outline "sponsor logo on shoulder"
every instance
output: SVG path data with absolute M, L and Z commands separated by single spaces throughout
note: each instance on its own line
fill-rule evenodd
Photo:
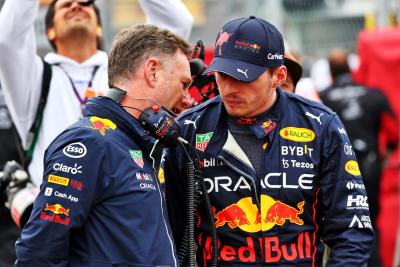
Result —
M 279 133 L 282 138 L 293 141 L 300 142 L 310 142 L 314 140 L 315 138 L 315 134 L 312 130 L 305 128 L 290 127 L 286 127 L 282 129 L 281 129 Z
M 57 184 L 65 186 L 68 186 L 69 185 L 69 181 L 70 179 L 65 177 L 53 175 L 49 175 L 48 178 L 48 182 L 51 183 Z
M 213 135 L 213 132 L 208 132 L 210 133 L 200 134 L 196 134 L 196 148 L 199 150 L 204 152 L 207 147 L 209 142 L 211 139 Z
M 41 220 L 45 220 L 54 223 L 65 225 L 69 225 L 70 221 L 69 212 L 70 214 L 70 209 L 68 208 L 69 209 L 64 208 L 61 204 L 50 204 L 46 203 L 46 205 L 43 210 L 40 214 L 39 217 Z M 62 215 L 64 216 L 62 218 L 61 214 Z M 50 212 L 50 214 L 48 213 L 46 212 Z
M 45 194 L 47 196 L 51 196 L 53 191 L 53 188 L 49 187 L 46 187 L 44 195 Z
M 364 189 L 365 191 L 365 187 L 364 184 L 360 183 L 355 183 L 351 181 L 350 181 L 346 183 L 346 187 L 350 190 L 355 189 Z
M 147 173 L 139 172 L 137 172 L 136 175 L 136 179 L 140 181 L 140 185 L 139 183 L 140 188 L 144 189 L 148 189 L 157 190 L 155 185 L 152 183 L 153 179 L 151 175 Z
M 70 144 L 65 147 L 64 146 L 63 152 L 65 155 L 71 158 L 81 158 L 85 156 L 87 152 L 87 150 L 85 146 L 80 142 L 76 142 Z
M 140 150 L 129 150 L 129 152 L 132 158 L 137 165 L 141 168 L 145 167 L 144 166 L 144 163 L 142 151 Z
M 352 146 L 346 142 L 344 146 L 344 152 L 347 156 L 351 156 L 355 154 L 354 153 Z
M 347 172 L 352 175 L 357 176 L 361 175 L 361 174 L 357 161 L 353 160 L 350 160 L 346 162 L 345 167 L 346 172 Z
M 339 133 L 346 135 L 347 135 L 347 134 L 346 130 L 342 127 L 343 128 L 338 128 Z
M 371 222 L 370 217 L 366 215 L 362 215 L 360 220 L 357 215 L 354 215 L 351 222 L 349 226 L 349 228 L 354 228 L 356 227 L 361 229 L 366 228 L 372 229 L 372 225 Z
M 72 174 L 81 174 L 82 172 L 81 170 L 82 166 L 79 166 L 75 163 L 73 167 L 66 165 L 62 163 L 55 163 L 53 166 L 53 170 L 58 171 L 59 171 Z
M 368 197 L 363 195 L 358 195 L 352 196 L 354 195 L 348 195 L 347 204 L 347 209 L 364 209 L 368 210 L 369 209 L 367 201 Z

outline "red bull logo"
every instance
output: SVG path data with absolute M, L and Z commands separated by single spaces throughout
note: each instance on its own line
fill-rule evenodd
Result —
M 67 216 L 69 216 L 69 213 L 70 209 L 65 209 L 62 205 L 58 204 L 48 205 L 50 204 L 46 203 L 46 208 L 45 206 L 44 211 L 49 211 L 55 214 L 61 214 Z
M 297 208 L 293 207 L 278 200 L 276 201 L 272 198 L 266 195 L 261 195 L 261 213 L 255 204 L 253 204 L 251 197 L 246 197 L 216 213 L 215 214 L 216 209 L 213 207 L 216 228 L 226 225 L 232 229 L 239 228 L 243 231 L 252 233 L 262 231 L 267 231 L 276 225 L 283 226 L 286 222 L 303 226 L 304 222 L 299 216 L 304 212 L 303 205 L 304 207 L 304 201 L 302 201 L 297 204 Z
M 98 130 L 101 135 L 104 136 L 106 132 L 106 130 L 115 130 L 116 128 L 116 124 L 111 121 L 112 120 L 96 117 L 97 116 L 92 116 L 90 119 L 92 126 L 87 126 L 87 128 Z
M 215 49 L 219 48 L 219 50 L 218 55 L 221 56 L 222 54 L 222 45 L 227 42 L 228 42 L 228 41 L 230 37 L 232 35 L 226 32 L 224 32 L 221 30 L 219 37 L 215 45 Z
M 58 204 L 53 204 L 49 205 L 47 202 L 44 210 L 40 213 L 39 218 L 42 220 L 44 220 L 64 225 L 69 225 L 70 221 L 70 219 L 69 215 L 70 209 L 65 209 L 62 205 Z M 45 212 L 43 211 L 47 211 L 51 212 L 53 214 L 49 214 Z M 62 215 L 67 216 L 63 218 L 59 215 Z
M 219 251 L 218 259 L 226 262 L 230 262 L 234 267 L 234 263 L 240 262 L 245 263 L 253 263 L 262 261 L 266 263 L 276 263 L 282 261 L 297 261 L 303 259 L 308 259 L 307 263 L 312 256 L 312 244 L 310 236 L 313 236 L 308 232 L 302 232 L 297 235 L 297 238 L 292 240 L 292 242 L 283 243 L 280 236 L 269 236 L 257 238 L 251 237 L 247 237 L 242 241 L 243 245 L 238 247 L 223 243 L 218 240 L 218 253 Z M 203 242 L 200 238 L 199 242 L 204 249 L 203 251 L 204 255 L 204 259 L 208 261 L 211 260 L 211 237 L 206 237 Z
M 262 123 L 261 127 L 263 130 L 265 134 L 267 134 L 271 132 L 271 131 L 277 127 L 277 126 L 276 122 L 275 122 L 270 119 L 269 120 Z

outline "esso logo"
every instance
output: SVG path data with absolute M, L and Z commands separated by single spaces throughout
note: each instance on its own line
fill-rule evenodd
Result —
M 81 158 L 85 156 L 87 152 L 87 150 L 85 146 L 81 143 L 80 142 L 76 142 L 68 145 L 63 149 L 63 153 L 67 156 L 73 158 Z

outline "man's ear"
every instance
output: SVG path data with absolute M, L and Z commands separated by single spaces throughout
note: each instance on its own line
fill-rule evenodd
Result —
M 49 28 L 47 32 L 47 36 L 50 41 L 54 41 L 54 40 L 56 36 L 56 34 L 54 28 L 52 27 L 53 28 Z
M 154 88 L 156 85 L 158 77 L 158 71 L 160 68 L 160 63 L 157 59 L 153 58 L 151 58 L 147 60 L 144 67 L 144 73 L 145 79 L 149 86 L 149 87 Z
M 286 66 L 281 66 L 279 67 L 278 67 L 274 74 L 275 78 L 274 80 L 273 87 L 275 87 L 275 88 L 280 86 L 286 81 L 287 75 L 287 70 Z

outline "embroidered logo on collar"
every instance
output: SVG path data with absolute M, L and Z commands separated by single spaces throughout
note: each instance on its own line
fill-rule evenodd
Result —
M 144 166 L 144 163 L 142 151 L 140 150 L 129 150 L 129 152 L 132 158 L 137 165 L 141 168 L 145 167 Z
M 213 134 L 213 132 L 208 132 L 210 133 L 200 134 L 196 134 L 196 148 L 199 150 L 204 152 L 207 147 L 210 140 Z
M 115 130 L 116 128 L 116 124 L 111 121 L 112 120 L 96 117 L 97 116 L 92 116 L 90 119 L 92 126 L 86 126 L 86 127 L 91 129 L 98 130 L 101 135 L 104 136 L 106 132 L 106 130 Z
M 267 134 L 271 132 L 271 131 L 277 127 L 277 126 L 276 122 L 275 122 L 270 119 L 269 120 L 262 123 L 260 127 L 262 128 L 265 134 Z
M 317 120 L 320 125 L 322 125 L 320 118 L 321 118 L 321 116 L 325 113 L 321 113 L 319 116 L 315 116 L 314 114 L 307 112 L 306 111 L 305 115 L 308 116 L 313 119 Z
M 256 117 L 240 117 L 236 120 L 237 124 L 242 125 L 253 125 L 257 123 L 258 121 Z
M 198 117 L 193 121 L 191 120 L 184 120 L 184 125 L 187 125 L 192 124 L 195 129 L 197 129 L 196 122 L 199 117 L 200 119 L 200 116 L 196 116 Z

